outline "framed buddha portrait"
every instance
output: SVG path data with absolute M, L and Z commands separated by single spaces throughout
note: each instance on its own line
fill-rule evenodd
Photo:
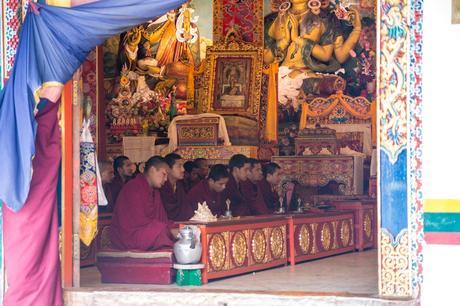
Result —
M 257 117 L 259 109 L 262 71 L 262 48 L 249 44 L 232 42 L 232 44 L 219 44 L 209 47 L 207 51 L 207 65 L 205 73 L 205 94 L 206 100 L 203 101 L 202 110 L 206 112 L 211 112 L 223 114 L 241 115 L 247 117 Z
M 452 0 L 452 23 L 457 24 L 459 24 L 460 22 L 460 0 Z

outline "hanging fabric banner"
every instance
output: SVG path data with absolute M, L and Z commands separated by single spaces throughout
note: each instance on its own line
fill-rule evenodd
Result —
M 10 78 L 0 93 L 0 121 L 2 125 L 0 132 L 0 155 L 5 159 L 0 180 L 0 199 L 4 201 L 5 205 L 14 211 L 19 211 L 26 201 L 29 191 L 32 174 L 32 159 L 35 153 L 35 139 L 37 124 L 34 117 L 37 103 L 41 97 L 56 102 L 59 98 L 63 87 L 93 48 L 101 44 L 109 37 L 113 36 L 179 7 L 185 0 L 103 0 L 69 8 L 48 6 L 44 4 L 31 3 L 22 28 L 14 66 Z
M 80 193 L 81 197 L 80 208 L 80 228 L 79 235 L 81 240 L 85 245 L 89 246 L 97 234 L 98 202 L 97 170 L 96 151 L 96 147 L 89 131 L 89 121 L 84 120 L 81 136 L 80 149 Z

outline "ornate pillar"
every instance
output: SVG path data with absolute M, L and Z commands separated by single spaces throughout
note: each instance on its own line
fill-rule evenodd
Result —
M 421 165 L 421 78 L 422 8 L 423 0 L 381 0 L 379 4 L 378 25 L 380 39 L 378 64 L 379 70 L 378 80 L 379 92 L 378 102 L 379 134 L 379 196 L 380 218 L 379 257 L 379 293 L 386 296 L 414 297 L 418 296 L 421 279 L 421 250 L 423 237 L 422 218 Z

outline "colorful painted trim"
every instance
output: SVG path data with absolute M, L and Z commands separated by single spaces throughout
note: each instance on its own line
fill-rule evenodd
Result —
M 460 213 L 424 213 L 425 219 L 424 228 L 425 232 L 460 232 Z
M 409 74 L 408 133 L 408 222 L 410 246 L 412 289 L 413 293 L 420 292 L 420 286 L 423 280 L 423 247 L 425 243 L 424 239 L 423 226 L 424 219 L 423 212 L 423 188 L 422 177 L 423 153 L 422 146 L 423 142 L 422 123 L 422 111 L 423 107 L 422 102 L 423 95 L 422 88 L 422 60 L 423 56 L 422 52 L 423 40 L 423 0 L 411 0 L 410 4 L 409 27 L 410 35 L 409 48 Z
M 428 199 L 424 201 L 424 209 L 425 213 L 460 213 L 460 200 L 444 199 Z

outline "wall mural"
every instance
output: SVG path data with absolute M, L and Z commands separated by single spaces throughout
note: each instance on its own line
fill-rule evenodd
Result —
M 107 148 L 110 152 L 110 146 L 116 146 L 121 150 L 122 137 L 132 135 L 153 135 L 166 136 L 167 128 L 171 119 L 178 114 L 184 113 L 186 109 L 187 89 L 187 77 L 190 66 L 198 67 L 204 58 L 207 46 L 212 45 L 212 34 L 209 25 L 212 21 L 211 9 L 207 0 L 194 0 L 189 4 L 185 4 L 181 7 L 147 23 L 138 26 L 125 33 L 107 40 L 104 45 L 104 87 L 107 104 L 106 105 Z
M 374 10 L 374 6 L 369 6 L 368 1 L 359 7 L 350 7 L 330 1 L 309 0 L 288 2 L 280 0 L 265 0 L 264 57 L 264 63 L 279 62 L 279 125 L 279 140 L 282 154 L 289 155 L 295 153 L 285 147 L 292 147 L 294 139 L 297 135 L 301 116 L 303 103 L 311 103 L 314 99 L 319 97 L 326 98 L 340 91 L 351 97 L 363 97 L 370 101 L 375 101 L 376 83 L 376 34 Z M 335 123 L 347 123 L 349 119 L 345 116 L 336 116 Z

